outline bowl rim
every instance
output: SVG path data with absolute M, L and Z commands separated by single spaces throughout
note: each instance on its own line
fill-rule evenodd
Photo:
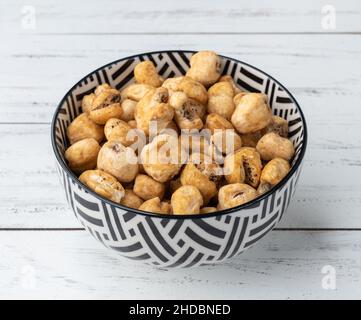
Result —
M 199 51 L 191 50 L 161 50 L 159 51 L 153 51 L 136 54 L 115 60 L 100 67 L 92 71 L 83 77 L 67 91 L 57 106 L 54 112 L 51 124 L 51 142 L 53 151 L 57 161 L 65 172 L 88 193 L 95 197 L 99 200 L 125 211 L 154 218 L 167 219 L 174 219 L 178 220 L 187 219 L 200 219 L 216 217 L 236 212 L 245 209 L 249 209 L 255 207 L 256 204 L 267 198 L 273 193 L 282 188 L 292 176 L 300 166 L 304 157 L 307 145 L 308 135 L 306 121 L 302 109 L 297 101 L 288 89 L 277 80 L 262 70 L 250 64 L 234 58 L 218 54 L 221 57 L 233 61 L 237 63 L 241 63 L 252 68 L 265 75 L 281 87 L 288 94 L 292 101 L 296 106 L 302 120 L 304 134 L 302 148 L 297 160 L 288 173 L 278 184 L 260 196 L 249 202 L 238 206 L 205 214 L 196 214 L 188 215 L 184 214 L 180 215 L 168 215 L 139 210 L 134 208 L 127 207 L 100 196 L 83 183 L 78 178 L 63 161 L 57 148 L 56 141 L 55 127 L 58 114 L 61 107 L 67 98 L 76 87 L 87 78 L 98 71 L 106 68 L 116 63 L 141 56 L 147 55 L 167 53 L 195 53 Z

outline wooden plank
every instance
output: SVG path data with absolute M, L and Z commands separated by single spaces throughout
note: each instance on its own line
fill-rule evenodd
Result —
M 84 231 L 3 231 L 7 228 L 80 228 L 67 205 L 56 174 L 50 143 L 49 124 L 54 108 L 68 88 L 85 74 L 99 66 L 121 57 L 139 52 L 175 48 L 200 50 L 209 48 L 253 64 L 270 73 L 290 88 L 302 106 L 308 120 L 310 137 L 308 151 L 298 190 L 280 228 L 360 228 L 361 184 L 357 179 L 361 172 L 361 139 L 359 135 L 361 74 L 360 63 L 361 6 L 359 1 L 334 1 L 337 28 L 326 30 L 321 27 L 323 1 L 308 0 L 291 5 L 284 0 L 270 2 L 242 1 L 214 2 L 185 0 L 180 2 L 141 0 L 135 2 L 104 0 L 100 11 L 99 4 L 87 1 L 79 2 L 34 0 L 31 4 L 36 12 L 36 29 L 25 28 L 24 2 L 4 0 L 0 4 L 0 25 L 2 45 L 0 49 L 0 93 L 2 100 L 0 107 L 0 258 L 0 298 L 39 298 L 56 299 L 67 298 L 202 299 L 272 298 L 289 299 L 352 299 L 361 297 L 360 231 L 274 231 L 256 247 L 243 255 L 220 265 L 188 270 L 163 270 L 145 266 L 120 258 L 97 243 Z M 323 267 L 328 265 L 336 269 L 337 290 L 326 290 L 321 287 Z
M 360 298 L 361 258 L 360 254 L 361 242 L 360 232 L 318 232 L 274 231 L 253 248 L 242 255 L 219 265 L 200 267 L 192 269 L 161 270 L 119 257 L 95 241 L 87 232 L 78 232 L 0 232 L 0 268 L 1 272 L 0 285 L 0 298 L 63 299 L 170 299 L 269 299 L 352 299 Z M 336 278 L 334 291 L 322 288 L 324 272 L 334 267 Z
M 191 33 L 248 32 L 252 33 L 257 32 L 361 32 L 361 23 L 359 17 L 361 10 L 359 1 L 355 0 L 333 0 L 331 4 L 335 7 L 336 17 L 336 29 L 323 29 L 322 24 L 322 8 L 329 3 L 319 0 L 306 0 L 290 4 L 287 0 L 277 0 L 270 2 L 258 1 L 232 0 L 224 2 L 210 2 L 206 0 L 195 1 L 189 0 L 178 1 L 156 0 L 125 1 L 103 0 L 101 10 L 98 3 L 86 1 L 56 1 L 48 2 L 40 0 L 33 0 L 31 4 L 36 12 L 36 30 L 23 29 L 23 19 L 28 19 L 29 11 L 22 12 L 23 1 L 3 0 L 0 19 L 10 32 L 15 33 L 33 32 L 38 33 L 145 33 Z
M 233 36 L 229 35 L 215 35 L 211 37 L 204 35 L 182 35 L 140 36 L 113 35 L 99 36 L 45 36 L 24 35 L 8 39 L 7 45 L 0 48 L 0 59 L 2 67 L 0 75 L 0 94 L 3 101 L 0 108 L 0 122 L 50 122 L 54 108 L 69 88 L 85 75 L 100 66 L 128 55 L 146 51 L 179 48 L 200 50 L 210 48 L 226 55 L 246 61 L 264 70 L 286 85 L 300 101 L 307 114 L 310 109 L 309 119 L 313 119 L 314 113 L 331 120 L 339 121 L 337 117 L 351 117 L 355 119 L 361 117 L 356 110 L 360 98 L 361 76 L 361 68 L 357 68 L 361 51 L 361 43 L 357 35 L 342 36 L 342 38 L 332 35 L 256 35 Z M 132 43 L 131 50 L 128 43 Z
M 1 164 L 0 175 L 1 179 L 0 206 L 0 227 L 19 227 L 23 226 L 36 227 L 57 226 L 61 227 L 68 226 L 77 226 L 77 221 L 73 217 L 65 201 L 65 195 L 60 186 L 60 181 L 57 176 L 55 169 L 55 161 L 52 154 L 50 139 L 49 125 L 37 125 L 33 126 L 19 125 L 2 125 L 0 131 L 0 144 L 7 147 L 0 149 L 0 160 Z
M 359 216 L 361 208 L 361 183 L 357 178 L 361 173 L 360 153 L 361 145 L 361 139 L 358 134 L 358 127 L 351 121 L 351 117 L 341 117 L 338 122 L 330 117 L 325 119 L 314 117 L 310 124 L 310 142 L 304 165 L 304 170 L 299 183 L 299 187 L 281 226 L 287 228 L 361 228 L 361 222 Z M 18 124 L 2 124 L 0 128 L 0 145 L 7 147 L 0 149 L 0 175 L 1 179 L 0 206 L 0 228 L 11 227 L 15 228 L 22 227 L 80 227 L 65 202 L 65 197 L 56 173 L 50 142 L 50 129 L 48 124 L 34 124 L 30 125 Z M 333 121 L 331 131 L 328 125 Z

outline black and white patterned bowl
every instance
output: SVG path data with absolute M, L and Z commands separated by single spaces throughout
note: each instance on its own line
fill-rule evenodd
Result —
M 188 216 L 168 216 L 158 215 L 125 207 L 101 197 L 81 183 L 68 167 L 64 157 L 64 152 L 68 145 L 66 130 L 71 121 L 81 112 L 81 101 L 84 95 L 89 94 L 100 84 L 106 82 L 119 89 L 133 82 L 133 68 L 139 61 L 152 60 L 160 74 L 166 78 L 185 74 L 189 66 L 189 60 L 194 52 L 188 51 L 161 51 L 136 55 L 117 60 L 94 71 L 82 79 L 69 90 L 56 109 L 52 124 L 52 143 L 58 170 L 68 201 L 80 223 L 98 240 L 107 247 L 117 251 L 123 256 L 157 266 L 168 267 L 188 267 L 211 263 L 219 262 L 239 254 L 253 245 L 271 231 L 281 219 L 295 191 L 306 147 L 307 133 L 305 120 L 299 105 L 287 89 L 269 75 L 246 63 L 222 56 L 223 74 L 229 74 L 242 89 L 252 92 L 262 92 L 267 94 L 274 114 L 285 118 L 288 122 L 290 131 L 289 136 L 295 147 L 296 153 L 292 163 L 292 169 L 278 185 L 260 197 L 244 205 L 212 214 Z

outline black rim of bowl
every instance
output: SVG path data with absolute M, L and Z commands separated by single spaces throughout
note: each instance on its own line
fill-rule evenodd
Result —
M 221 57 L 233 61 L 237 63 L 241 63 L 254 69 L 264 74 L 280 86 L 290 97 L 292 101 L 296 106 L 301 117 L 302 121 L 304 134 L 302 148 L 298 158 L 288 174 L 275 186 L 265 193 L 247 203 L 231 208 L 217 211 L 213 213 L 188 215 L 168 215 L 149 212 L 127 207 L 107 199 L 99 195 L 84 184 L 83 184 L 62 159 L 60 155 L 56 144 L 55 129 L 56 122 L 59 111 L 68 96 L 78 85 L 95 72 L 103 69 L 119 62 L 140 56 L 165 53 L 195 53 L 198 51 L 186 50 L 163 50 L 161 51 L 156 51 L 141 53 L 129 56 L 113 61 L 94 70 L 85 76 L 74 85 L 68 91 L 61 100 L 54 113 L 51 125 L 51 139 L 52 147 L 56 157 L 57 161 L 72 179 L 89 193 L 96 197 L 96 198 L 120 209 L 137 214 L 164 219 L 191 219 L 208 218 L 225 215 L 245 209 L 256 207 L 256 204 L 260 202 L 264 199 L 284 186 L 301 164 L 305 154 L 307 143 L 307 129 L 305 117 L 297 101 L 285 86 L 265 72 L 252 65 L 230 57 L 219 55 Z

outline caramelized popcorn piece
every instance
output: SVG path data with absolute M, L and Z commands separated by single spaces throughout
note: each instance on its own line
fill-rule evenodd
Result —
M 153 198 L 157 197 L 160 199 L 162 199 L 164 195 L 165 189 L 164 185 L 161 183 L 146 175 L 142 174 L 138 174 L 135 180 L 133 189 L 134 193 L 144 200 L 149 200 Z
M 158 74 L 153 62 L 149 61 L 143 61 L 136 65 L 134 69 L 134 76 L 137 83 L 139 83 L 153 86 L 154 87 L 160 87 L 164 81 L 164 79 L 160 76 Z
M 106 137 L 108 141 L 117 140 L 121 142 L 121 144 L 127 147 L 133 144 L 137 141 L 136 137 L 132 137 L 129 133 L 133 128 L 127 123 L 125 121 L 118 119 L 114 118 L 110 118 L 106 123 L 104 127 L 104 132 Z
M 219 78 L 218 82 L 223 82 L 223 81 L 227 82 L 231 84 L 233 89 L 233 96 L 235 96 L 240 93 L 242 92 L 240 88 L 238 88 L 233 79 L 230 75 L 224 75 Z
M 234 96 L 233 101 L 235 106 L 237 106 L 240 102 L 243 97 L 248 94 L 248 92 L 244 92 L 242 91 L 238 93 Z
M 295 152 L 293 144 L 288 138 L 284 138 L 273 132 L 264 135 L 258 142 L 256 148 L 263 160 L 267 161 L 271 160 L 275 158 L 282 158 L 289 161 L 293 156 Z
M 161 202 L 161 200 L 157 197 L 152 199 L 151 199 L 144 202 L 143 203 L 138 209 L 141 210 L 155 213 L 164 214 L 168 215 L 172 213 L 172 211 L 171 204 L 170 204 L 167 202 Z
M 232 184 L 226 185 L 220 188 L 218 195 L 218 209 L 221 210 L 235 207 L 246 203 L 256 198 L 258 195 L 257 191 L 252 187 L 246 184 L 239 183 Z
M 241 183 L 232 183 L 234 184 L 229 184 L 219 189 L 218 198 L 218 210 L 222 210 L 235 207 L 248 202 L 256 198 L 258 194 L 256 190 L 247 184 Z
M 136 129 L 137 128 L 137 124 L 135 120 L 131 120 L 127 122 L 129 126 L 133 129 Z
M 205 166 L 202 168 L 201 163 L 197 166 L 193 163 L 188 163 L 183 170 L 180 177 L 181 182 L 183 186 L 190 185 L 196 187 L 201 193 L 203 197 L 204 203 L 207 204 L 211 198 L 217 194 L 217 190 L 216 183 L 218 179 L 217 175 L 214 174 L 214 171 L 211 170 L 207 171 Z
M 134 193 L 133 190 L 129 189 L 125 189 L 125 193 L 123 198 L 121 199 L 120 204 L 124 205 L 124 206 L 132 208 L 137 209 L 142 205 L 143 201 L 143 200 Z
M 101 170 L 89 170 L 84 172 L 80 175 L 79 180 L 99 195 L 117 203 L 119 203 L 124 196 L 124 189 L 122 185 L 111 175 Z
M 287 138 L 288 136 L 288 122 L 284 119 L 278 116 L 272 116 L 272 120 L 270 124 L 265 128 L 266 133 L 273 132 L 281 136 L 282 137 Z
M 235 106 L 233 100 L 234 93 L 233 88 L 231 83 L 225 81 L 216 83 L 208 89 L 208 105 L 207 109 L 208 113 L 215 113 L 220 115 L 226 119 L 230 120 L 235 109 Z
M 206 88 L 200 83 L 186 76 L 182 76 L 180 77 L 172 78 L 165 80 L 162 86 L 168 89 L 170 95 L 176 92 L 180 91 L 186 94 L 189 98 L 198 102 L 202 105 L 206 105 L 208 100 L 208 96 Z
M 203 214 L 212 213 L 218 211 L 216 207 L 204 207 L 200 209 L 200 213 Z
M 219 78 L 221 74 L 221 60 L 219 56 L 215 52 L 211 51 L 199 51 L 192 56 L 190 60 L 190 68 L 187 72 L 186 75 L 191 78 L 207 87 L 215 83 Z
M 139 101 L 136 107 L 135 112 L 135 119 L 137 123 L 137 127 L 141 130 L 143 130 L 146 135 L 149 135 L 150 129 L 150 122 L 156 123 L 158 131 L 164 129 L 172 119 L 174 114 L 173 108 L 169 105 L 168 100 L 169 97 L 167 89 L 163 88 L 158 88 L 150 91 Z
M 88 138 L 94 138 L 100 144 L 104 138 L 104 134 L 103 127 L 93 122 L 86 113 L 82 113 L 71 122 L 67 129 L 67 135 L 71 145 L 78 141 Z
M 179 92 L 172 93 L 172 95 L 169 101 L 170 105 L 174 108 L 175 114 L 174 112 L 175 121 L 180 129 L 201 129 L 203 126 L 203 122 L 200 115 L 200 110 L 204 107 L 196 101 L 188 98 L 188 96 L 183 92 Z
M 115 89 L 104 89 L 100 94 L 96 96 L 92 104 L 92 107 L 89 113 L 89 116 L 91 120 L 98 124 L 104 124 L 111 118 L 121 118 L 123 111 L 120 104 L 121 99 L 121 95 L 119 91 Z
M 94 96 L 98 96 L 104 91 L 109 89 L 113 89 L 112 88 L 109 84 L 105 83 L 100 85 L 95 89 L 94 94 L 96 95 Z
M 230 129 L 234 130 L 234 128 L 232 124 L 227 120 L 221 116 L 215 113 L 208 114 L 206 121 L 205 128 L 210 130 L 212 134 L 213 134 L 216 129 L 221 130 L 225 130 Z
M 231 118 L 232 123 L 239 133 L 244 134 L 255 132 L 266 127 L 271 121 L 272 117 L 271 111 L 267 103 L 267 97 L 263 94 L 253 93 L 249 93 L 242 97 L 242 98 L 237 105 L 235 110 Z
M 158 182 L 165 182 L 173 178 L 180 170 L 186 158 L 187 152 L 182 149 L 177 137 L 165 134 L 162 134 L 155 137 L 149 144 L 144 147 L 141 153 L 141 162 L 146 173 Z
M 171 198 L 171 204 L 174 215 L 183 214 L 187 215 L 196 214 L 200 214 L 200 208 L 203 204 L 203 199 L 202 195 L 199 190 L 195 187 L 191 185 L 184 185 L 178 189 L 174 192 Z
M 137 83 L 133 83 L 125 88 L 121 91 L 121 95 L 122 101 L 124 101 L 128 99 L 134 101 L 138 102 L 139 101 L 150 91 L 155 89 L 156 88 L 150 85 Z
M 249 147 L 243 147 L 237 151 L 233 154 L 228 155 L 225 159 L 224 164 L 224 171 L 225 177 L 228 183 L 242 183 L 244 182 L 256 188 L 258 186 L 262 169 L 262 164 L 260 156 L 256 149 Z
M 80 140 L 75 143 L 68 148 L 65 153 L 65 158 L 67 159 L 69 166 L 71 170 L 78 174 L 86 170 L 93 169 L 96 167 L 97 162 L 97 158 L 100 148 L 99 144 L 95 139 L 91 138 Z
M 92 94 L 86 95 L 84 96 L 82 100 L 82 111 L 85 113 L 89 113 L 92 107 L 93 102 L 95 98 L 95 94 L 94 93 L 90 93 Z
M 122 145 L 120 141 L 113 140 L 105 143 L 100 150 L 98 155 L 97 166 L 98 168 L 103 170 L 114 176 L 121 182 L 129 182 L 133 181 L 138 173 L 139 168 L 138 165 L 138 159 L 133 149 L 129 147 Z
M 260 183 L 257 190 L 260 195 L 266 192 L 281 181 L 287 174 L 290 170 L 289 162 L 281 158 L 274 158 L 266 164 L 262 171 L 260 179 Z
M 138 102 L 130 99 L 126 99 L 121 102 L 121 107 L 123 111 L 121 117 L 122 120 L 127 122 L 133 120 L 134 120 L 134 115 L 137 103 Z
M 222 167 L 218 164 L 209 156 L 205 154 L 197 153 L 192 153 L 192 154 L 189 159 L 189 162 L 192 162 L 202 174 L 206 176 L 209 180 L 215 182 L 217 185 L 223 176 L 223 171 Z
M 242 140 L 240 136 L 233 130 L 228 129 L 226 130 L 219 130 L 217 128 L 211 137 L 211 143 L 213 154 L 222 156 L 222 157 L 234 152 L 242 147 Z

